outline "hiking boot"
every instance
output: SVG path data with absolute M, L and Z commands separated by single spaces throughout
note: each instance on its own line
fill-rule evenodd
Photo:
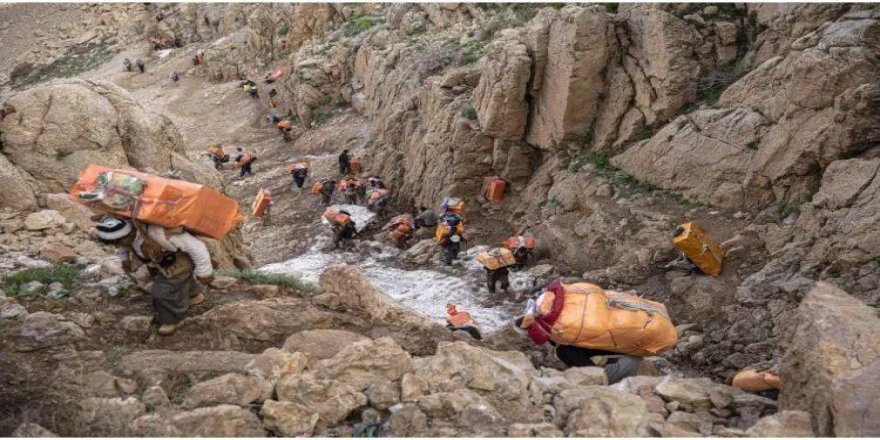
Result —
M 182 322 L 179 322 L 174 324 L 165 324 L 161 325 L 158 329 L 158 334 L 164 336 L 168 336 L 173 335 L 180 326 L 181 326 Z
M 203 293 L 200 293 L 194 297 L 190 298 L 189 302 L 189 306 L 192 307 L 200 304 L 204 302 L 205 301 L 205 297 Z

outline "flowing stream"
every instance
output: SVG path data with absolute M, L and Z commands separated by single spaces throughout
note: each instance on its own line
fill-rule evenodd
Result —
M 342 251 L 333 248 L 329 225 L 326 230 L 317 236 L 307 252 L 289 260 L 264 266 L 261 271 L 291 275 L 310 282 L 317 283 L 322 272 L 329 267 L 341 264 L 350 264 L 358 267 L 373 286 L 400 304 L 439 322 L 445 322 L 446 303 L 455 303 L 459 310 L 468 311 L 483 331 L 490 331 L 508 323 L 521 312 L 523 305 L 514 303 L 502 290 L 493 295 L 488 291 L 485 281 L 485 271 L 475 259 L 476 254 L 486 250 L 486 246 L 479 246 L 463 251 L 451 267 L 434 260 L 423 267 L 409 267 L 401 261 L 401 251 L 387 244 L 363 239 L 357 241 L 353 249 Z M 376 220 L 375 214 L 360 206 L 348 205 L 332 205 L 350 213 L 359 232 Z M 534 278 L 523 272 L 510 272 L 511 293 L 530 288 Z

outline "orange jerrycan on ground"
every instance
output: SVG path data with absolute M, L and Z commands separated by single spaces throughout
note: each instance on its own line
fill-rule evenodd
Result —
M 503 199 L 504 193 L 506 186 L 506 182 L 498 176 L 493 176 L 489 177 L 486 177 L 483 184 L 482 193 L 486 200 L 492 203 L 500 203 Z
M 558 316 L 549 329 L 549 338 L 559 344 L 640 356 L 647 356 L 660 354 L 672 348 L 677 341 L 677 332 L 663 304 L 652 301 L 633 295 L 604 290 L 597 286 L 589 283 L 564 284 L 558 283 L 555 291 L 552 285 L 541 297 L 538 309 L 541 315 L 549 315 L 558 311 Z M 561 305 L 556 299 L 556 294 L 563 294 Z
M 487 252 L 482 252 L 478 254 L 476 258 L 479 263 L 489 270 L 495 270 L 503 267 L 507 267 L 516 265 L 516 260 L 513 254 L 510 250 L 502 248 L 498 248 Z
M 141 192 L 135 196 L 136 218 L 143 222 L 170 228 L 182 227 L 198 235 L 221 239 L 245 218 L 240 214 L 238 202 L 209 187 L 185 181 L 164 178 L 136 171 L 110 168 L 92 164 L 82 171 L 77 181 L 69 192 L 73 200 L 97 210 L 131 218 L 133 209 L 112 209 L 98 199 L 107 196 L 112 196 L 117 189 L 100 184 L 106 176 L 119 175 L 132 176 L 141 180 L 145 183 Z
M 697 223 L 693 222 L 689 222 L 679 226 L 677 233 L 673 239 L 673 244 L 694 264 L 704 273 L 711 276 L 718 276 L 722 270 L 722 263 L 723 253 L 720 248 L 715 242 L 711 240 Z
M 258 218 L 262 218 L 271 201 L 270 197 L 264 189 L 261 189 L 258 193 L 252 205 L 252 213 L 253 217 Z

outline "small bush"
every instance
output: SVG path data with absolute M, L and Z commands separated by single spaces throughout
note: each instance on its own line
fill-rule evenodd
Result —
M 289 31 L 289 27 L 285 24 L 283 25 L 277 30 L 277 34 L 279 37 L 283 37 L 287 35 Z
M 461 111 L 461 116 L 467 119 L 471 120 L 475 120 L 479 117 L 476 111 L 472 106 L 469 105 L 464 107 Z
M 570 172 L 575 173 L 579 171 L 582 167 L 588 163 L 593 164 L 598 170 L 611 172 L 612 171 L 616 171 L 616 168 L 611 165 L 609 156 L 603 152 L 597 152 L 595 151 L 581 157 L 572 163 L 569 169 Z
M 14 297 L 24 296 L 20 289 L 25 285 L 33 281 L 37 281 L 47 286 L 52 283 L 57 282 L 61 282 L 68 291 L 73 290 L 79 287 L 81 283 L 81 273 L 79 268 L 73 265 L 65 264 L 57 264 L 49 267 L 27 269 L 5 277 L 0 285 L 7 296 Z
M 486 43 L 481 41 L 475 41 L 470 43 L 469 43 L 461 49 L 459 61 L 458 65 L 461 66 L 472 64 L 478 61 L 483 55 Z
M 309 293 L 313 293 L 317 291 L 317 287 L 310 283 L 301 280 L 295 277 L 287 275 L 279 274 L 266 273 L 253 270 L 230 270 L 221 271 L 222 275 L 233 277 L 241 281 L 251 284 L 265 284 L 276 285 Z
M 360 15 L 362 16 L 355 17 L 345 23 L 343 30 L 343 34 L 348 37 L 353 37 L 371 28 L 376 25 L 384 22 L 384 17 L 380 16 L 376 16 Z
M 606 8 L 607 12 L 612 13 L 618 13 L 619 3 L 603 3 Z

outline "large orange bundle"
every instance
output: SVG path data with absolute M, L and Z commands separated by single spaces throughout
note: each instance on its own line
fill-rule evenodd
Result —
M 766 371 L 759 372 L 752 368 L 746 368 L 735 375 L 732 381 L 732 386 L 746 391 L 755 392 L 765 391 L 773 389 L 781 389 L 782 385 L 779 376 Z
M 312 193 L 315 194 L 320 194 L 323 188 L 323 184 L 320 182 L 315 182 L 312 187 Z
M 478 254 L 476 258 L 479 263 L 489 270 L 495 270 L 503 267 L 507 267 L 516 265 L 516 260 L 512 252 L 507 249 L 501 248 L 499 249 L 494 249 L 488 252 L 482 252 Z
M 351 173 L 356 174 L 361 173 L 362 171 L 362 167 L 361 163 L 359 159 L 352 159 L 349 161 L 350 165 Z
M 531 236 L 513 236 L 506 239 L 503 243 L 503 247 L 512 251 L 520 247 L 523 247 L 527 249 L 535 249 L 535 238 Z
M 81 196 L 87 193 L 94 193 L 101 190 L 98 184 L 99 176 L 112 174 L 133 176 L 145 182 L 142 193 L 136 196 L 136 218 L 143 222 L 170 228 L 183 227 L 196 234 L 221 239 L 239 223 L 245 219 L 239 212 L 239 206 L 237 201 L 220 193 L 213 189 L 202 185 L 184 181 L 164 178 L 130 170 L 114 169 L 92 164 L 81 172 L 78 180 L 71 189 L 70 194 L 72 199 L 94 209 L 126 217 L 132 217 L 132 209 L 115 210 L 97 200 L 86 201 Z
M 718 245 L 710 239 L 698 224 L 694 222 L 689 222 L 679 226 L 679 232 L 673 239 L 673 244 L 694 264 L 704 273 L 711 276 L 718 276 L 722 270 L 722 263 L 723 253 Z
M 558 315 L 547 331 L 550 339 L 559 344 L 640 356 L 656 355 L 665 352 L 674 346 L 677 340 L 677 332 L 667 313 L 663 304 L 632 295 L 604 290 L 590 283 L 560 284 L 563 293 L 561 305 L 556 300 L 556 294 L 551 288 L 544 293 L 538 306 L 538 316 Z M 539 325 L 540 319 L 536 319 L 532 326 Z
M 261 189 L 255 199 L 252 205 L 252 213 L 253 217 L 258 218 L 262 218 L 271 201 L 269 194 L 263 189 Z
M 435 242 L 438 243 L 442 242 L 444 239 L 452 235 L 450 229 L 449 225 L 445 222 L 441 222 L 438 226 L 435 232 Z M 455 228 L 455 233 L 461 236 L 464 234 L 464 227 L 462 223 L 458 223 Z
M 371 204 L 375 204 L 384 198 L 390 196 L 390 190 L 384 189 L 379 189 L 375 191 L 370 194 L 369 201 Z
M 323 217 L 334 226 L 343 226 L 351 222 L 350 216 L 332 207 L 328 207 L 323 213 Z

